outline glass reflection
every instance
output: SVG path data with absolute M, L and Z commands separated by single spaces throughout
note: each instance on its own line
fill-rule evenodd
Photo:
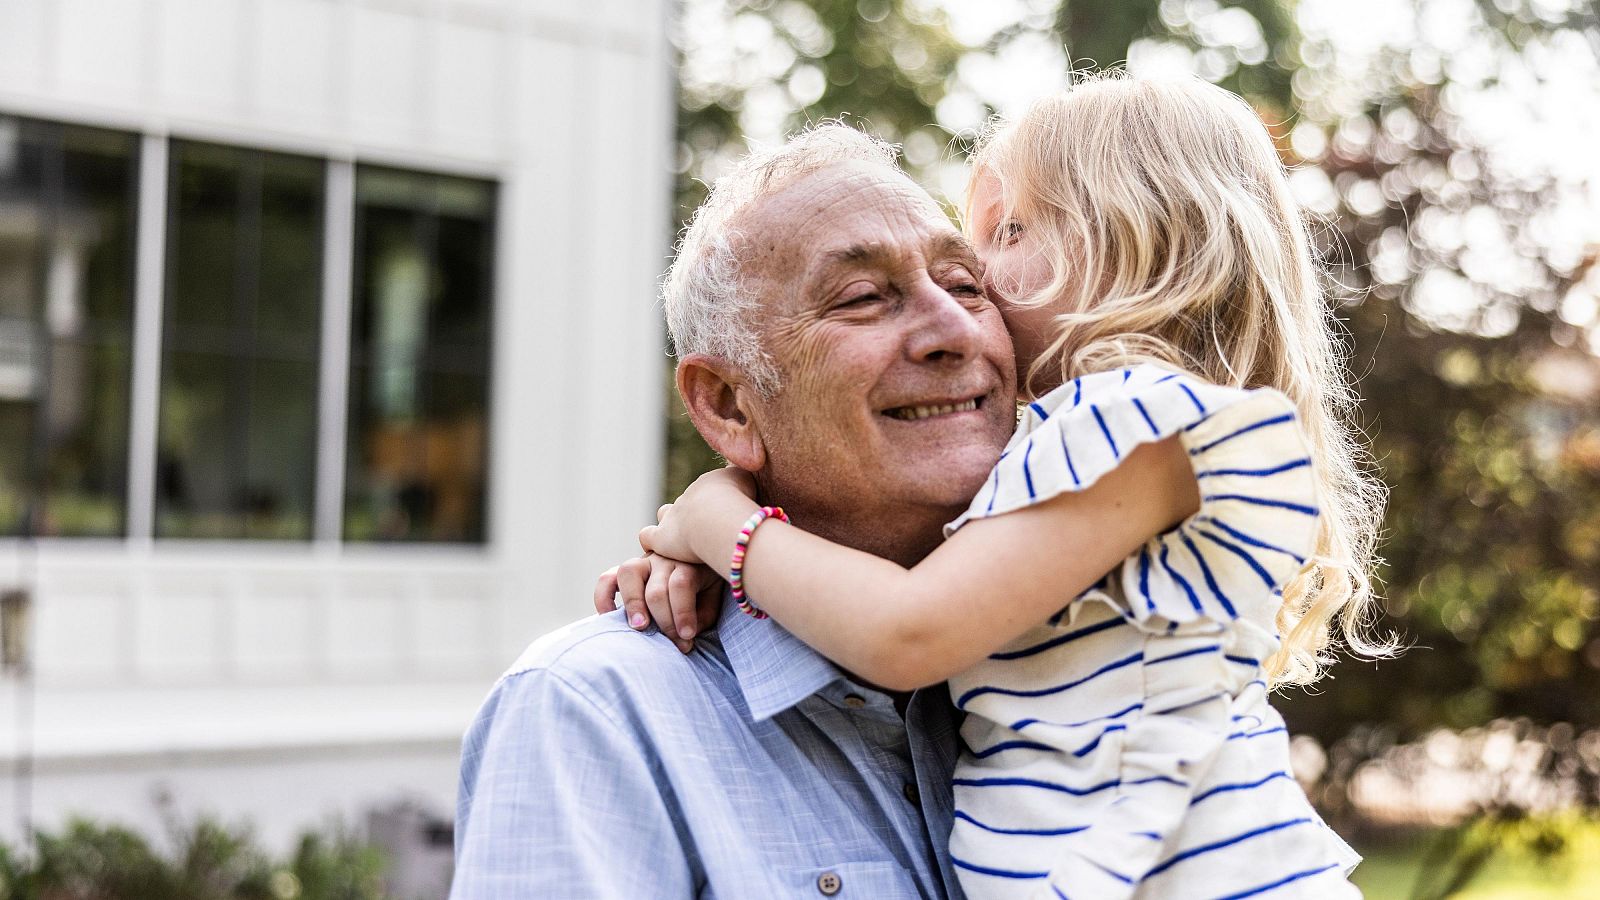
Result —
M 124 530 L 125 511 L 137 175 L 137 137 L 126 133 L 0 116 L 0 535 L 113 536 Z
M 175 140 L 172 146 L 157 478 L 156 535 L 162 537 L 307 539 L 311 535 L 315 472 L 317 369 L 324 190 L 323 163 L 309 158 Z
M 463 542 L 483 541 L 494 207 L 494 185 L 486 182 L 362 166 L 357 172 L 355 280 L 351 348 L 349 426 L 344 529 L 346 539 Z

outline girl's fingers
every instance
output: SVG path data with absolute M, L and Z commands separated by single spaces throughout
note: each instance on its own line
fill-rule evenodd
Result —
M 649 612 L 645 598 L 646 584 L 649 576 L 650 562 L 642 557 L 627 561 L 617 568 L 617 589 L 622 596 L 626 619 L 631 627 L 641 631 L 649 625 Z
M 683 564 L 673 564 L 667 578 L 668 595 L 673 615 L 672 623 L 678 637 L 686 641 L 693 640 L 699 629 L 696 589 L 698 579 L 695 574 L 695 566 Z
M 692 646 L 690 642 L 680 637 L 677 631 L 669 590 L 670 575 L 677 563 L 658 556 L 650 556 L 649 561 L 651 571 L 644 592 L 645 604 L 654 623 L 681 651 L 687 653 Z
M 647 554 L 654 552 L 654 536 L 659 526 L 645 526 L 639 533 L 638 540 L 642 550 Z
M 603 614 L 618 608 L 616 604 L 618 567 L 613 567 L 600 574 L 594 592 L 593 601 L 596 614 Z
M 671 502 L 660 506 L 657 511 L 657 524 L 660 524 L 664 519 L 672 507 Z

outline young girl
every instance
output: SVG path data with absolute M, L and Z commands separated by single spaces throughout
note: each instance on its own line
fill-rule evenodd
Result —
M 1312 682 L 1336 629 L 1354 650 L 1377 651 L 1359 633 L 1368 604 L 1380 491 L 1358 466 L 1350 408 L 1303 224 L 1268 133 L 1241 99 L 1209 84 L 1110 77 L 1085 81 L 991 133 L 975 155 L 966 227 L 984 258 L 988 290 L 1005 315 L 1030 395 L 1011 443 L 966 513 L 945 528 L 950 540 L 911 569 L 806 534 L 803 522 L 762 521 L 749 477 L 730 469 L 704 475 L 641 536 L 646 548 L 666 557 L 721 566 L 733 555 L 736 592 L 844 668 L 887 689 L 904 690 L 948 679 L 967 749 L 956 771 L 951 854 L 969 898 L 1360 897 L 1344 877 L 1357 858 L 1320 820 L 1292 777 L 1284 722 L 1267 701 L 1270 686 Z

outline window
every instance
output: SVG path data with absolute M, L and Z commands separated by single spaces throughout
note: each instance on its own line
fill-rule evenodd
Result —
M 127 450 L 134 271 L 138 138 L 133 134 L 0 116 L 0 535 L 114 536 L 122 533 L 126 518 Z
M 496 193 L 493 182 L 364 165 L 354 166 L 353 247 L 337 246 L 335 260 L 351 259 L 348 356 L 321 360 L 325 262 L 331 241 L 352 238 L 327 230 L 328 164 L 316 158 L 176 139 L 168 143 L 163 278 L 158 366 L 156 408 L 153 509 L 141 506 L 132 520 L 152 522 L 154 537 L 309 540 L 315 529 L 321 472 L 324 523 L 337 523 L 345 541 L 484 542 Z M 127 533 L 140 171 L 139 135 L 0 114 L 0 535 L 120 536 Z M 339 423 L 341 393 L 346 402 L 340 431 L 319 435 L 320 415 Z M 352 187 L 340 165 L 333 197 Z M 337 296 L 327 315 L 341 317 L 347 297 Z
M 344 531 L 345 539 L 481 543 L 485 532 L 485 484 L 495 193 L 492 183 L 362 166 L 356 174 L 355 244 Z
M 311 536 L 314 496 L 324 190 L 324 164 L 311 158 L 174 140 L 170 152 L 167 252 L 156 484 L 155 532 L 158 537 L 307 539 Z

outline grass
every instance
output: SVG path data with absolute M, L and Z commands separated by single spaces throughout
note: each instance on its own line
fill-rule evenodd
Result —
M 1522 842 L 1512 839 L 1497 841 L 1496 848 L 1483 867 L 1461 890 L 1447 895 L 1453 900 L 1569 900 L 1600 896 L 1600 827 L 1590 824 L 1568 832 L 1560 850 L 1543 853 L 1531 852 Z M 1379 847 L 1361 847 L 1365 860 L 1352 877 L 1368 900 L 1412 900 L 1416 897 L 1434 895 L 1418 893 L 1418 882 L 1429 845 L 1443 834 L 1435 831 Z

